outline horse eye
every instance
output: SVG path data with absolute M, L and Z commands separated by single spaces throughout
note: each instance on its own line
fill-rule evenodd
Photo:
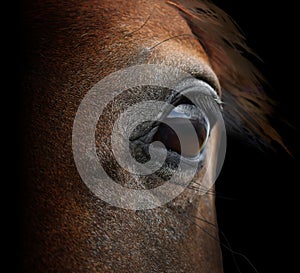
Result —
M 203 114 L 198 112 L 193 109 L 194 106 L 190 105 L 179 105 L 173 109 L 170 113 L 160 124 L 153 138 L 153 141 L 160 141 L 164 144 L 167 149 L 175 152 L 185 157 L 192 158 L 196 157 L 201 154 L 205 147 L 208 138 L 209 132 L 209 125 L 208 120 Z M 179 134 L 185 138 L 185 142 L 189 144 L 187 147 L 186 144 L 182 152 L 180 141 L 178 136 Z M 192 133 L 190 124 L 194 125 L 192 129 L 196 134 L 197 138 L 196 142 Z M 177 134 L 173 129 L 171 128 L 176 128 Z

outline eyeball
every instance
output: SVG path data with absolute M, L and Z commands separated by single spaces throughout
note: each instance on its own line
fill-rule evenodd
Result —
M 157 131 L 153 137 L 153 141 L 158 141 L 162 142 L 169 151 L 172 151 L 177 153 L 184 157 L 190 158 L 194 158 L 199 156 L 205 148 L 209 135 L 210 128 L 208 119 L 206 118 L 205 114 L 200 111 L 193 105 L 185 104 L 181 104 L 174 108 L 160 123 L 158 127 Z M 190 145 L 185 145 L 184 149 L 182 149 L 178 135 L 179 134 L 186 139 L 184 141 Z M 197 140 L 195 141 L 193 132 L 190 131 L 193 130 L 197 136 Z M 194 126 L 190 126 L 191 123 Z

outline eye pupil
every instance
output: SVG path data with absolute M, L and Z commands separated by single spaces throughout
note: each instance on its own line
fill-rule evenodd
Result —
M 179 139 L 177 135 L 172 128 L 167 125 L 163 123 L 159 126 L 157 134 L 155 136 L 155 140 L 158 140 L 162 142 L 166 147 L 166 148 L 174 151 L 180 154 L 181 152 L 180 147 L 180 143 Z
M 198 156 L 203 149 L 207 136 L 207 128 L 205 123 L 200 121 L 198 118 L 166 118 L 164 121 L 170 125 L 169 127 L 166 123 L 161 123 L 156 134 L 155 135 L 153 140 L 157 140 L 162 142 L 166 147 L 168 149 L 174 151 L 183 156 L 188 157 L 194 157 Z M 180 131 L 180 135 L 184 136 L 185 140 L 189 145 L 186 147 L 185 145 L 185 150 L 181 152 L 181 147 L 180 142 L 178 136 L 175 132 L 171 127 L 176 128 L 176 132 Z M 193 130 L 196 134 L 199 140 L 195 142 L 193 135 L 190 131 L 191 129 L 190 124 L 194 125 L 193 126 Z

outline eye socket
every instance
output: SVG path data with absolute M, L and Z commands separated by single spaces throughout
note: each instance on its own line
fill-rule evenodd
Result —
M 159 141 L 163 143 L 167 149 L 175 152 L 185 157 L 189 158 L 193 158 L 197 157 L 204 151 L 209 134 L 210 127 L 208 120 L 203 113 L 196 109 L 194 105 L 185 104 L 181 104 L 173 109 L 168 115 L 159 125 L 157 131 L 153 137 L 153 141 Z M 183 136 L 188 144 L 184 146 L 184 151 L 182 151 L 180 141 L 178 135 L 172 128 L 176 128 L 176 131 L 180 133 L 181 136 Z M 191 124 L 193 125 L 193 129 L 197 136 L 197 141 L 194 140 L 190 125 Z

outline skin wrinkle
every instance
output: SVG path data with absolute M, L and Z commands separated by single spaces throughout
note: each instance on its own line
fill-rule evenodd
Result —
M 83 97 L 94 84 L 111 73 L 135 64 L 163 64 L 177 67 L 207 81 L 220 92 L 220 83 L 211 65 L 211 61 L 196 38 L 187 22 L 177 8 L 159 0 L 148 1 L 144 0 L 127 1 L 119 0 L 92 0 L 79 2 L 75 1 L 29 1 L 26 10 L 26 22 L 32 45 L 29 52 L 30 64 L 26 77 L 27 88 L 25 121 L 28 125 L 25 138 L 26 185 L 24 191 L 24 272 L 203 272 L 218 273 L 223 272 L 220 247 L 217 241 L 206 234 L 204 229 L 218 239 L 218 232 L 216 228 L 216 215 L 213 194 L 209 193 L 200 197 L 192 190 L 188 190 L 164 207 L 145 211 L 131 211 L 112 207 L 95 197 L 82 182 L 73 160 L 72 149 L 72 125 L 78 107 Z M 125 96 L 99 120 L 99 128 L 96 141 L 99 148 L 99 158 L 115 176 L 127 180 L 131 178 L 114 164 L 108 138 L 115 119 L 122 105 L 128 105 L 128 99 L 135 101 L 150 98 L 157 99 L 167 95 L 162 92 L 146 92 L 134 97 Z M 214 148 L 218 132 L 212 131 L 207 145 L 208 153 L 215 154 Z M 197 174 L 196 182 L 202 179 L 207 167 L 204 163 L 203 169 Z M 198 225 L 190 223 L 183 215 L 192 218 Z M 199 219 L 204 218 L 213 226 Z

